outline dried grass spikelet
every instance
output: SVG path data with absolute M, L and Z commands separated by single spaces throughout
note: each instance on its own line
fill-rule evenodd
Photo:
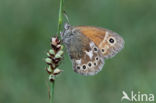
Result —
M 46 71 L 47 71 L 49 75 L 49 79 L 52 83 L 54 81 L 56 76 L 62 72 L 63 71 L 58 68 L 58 67 L 60 63 L 60 62 L 63 58 L 63 52 L 64 54 L 63 49 L 63 45 L 61 45 L 61 41 L 57 38 L 59 37 L 52 37 L 51 40 L 51 49 L 47 52 L 47 56 L 49 57 L 45 58 L 45 62 L 48 64 L 48 68 L 47 66 Z

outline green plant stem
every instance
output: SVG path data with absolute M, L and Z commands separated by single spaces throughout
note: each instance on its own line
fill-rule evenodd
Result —
M 58 20 L 58 24 L 57 35 L 59 35 L 61 31 L 61 28 L 63 20 L 63 4 L 64 0 L 60 0 L 59 14 Z M 54 103 L 54 92 L 55 80 L 50 83 L 51 84 L 50 93 L 50 103 Z
M 50 103 L 54 103 L 54 91 L 55 81 L 54 81 L 49 84 L 51 84 L 50 95 Z
M 64 0 L 60 0 L 60 4 L 59 13 L 58 23 L 58 27 L 57 34 L 60 34 L 61 30 L 61 28 L 63 20 L 63 6 Z

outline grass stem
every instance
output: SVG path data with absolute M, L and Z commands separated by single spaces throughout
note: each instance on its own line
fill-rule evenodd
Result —
M 64 0 L 60 0 L 60 4 L 59 13 L 58 23 L 58 27 L 57 34 L 60 34 L 63 20 L 63 6 Z
M 60 0 L 59 14 L 58 18 L 58 22 L 57 35 L 59 35 L 60 34 L 63 21 L 63 4 L 64 0 Z M 50 83 L 51 84 L 50 87 L 51 87 L 50 90 L 50 103 L 54 103 L 54 92 L 55 80 Z
M 51 84 L 50 87 L 51 85 L 50 92 L 50 103 L 54 103 L 54 91 L 55 81 L 54 81 L 49 84 Z

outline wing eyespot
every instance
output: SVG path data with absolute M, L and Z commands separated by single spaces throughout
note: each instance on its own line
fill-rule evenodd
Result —
M 102 47 L 101 52 L 104 53 L 105 51 L 104 47 L 103 49 Z
M 116 41 L 114 37 L 110 37 L 108 40 L 109 44 L 113 45 L 117 42 Z
M 85 70 L 87 68 L 86 65 L 84 65 L 81 67 Z
M 94 52 L 97 52 L 98 51 L 97 47 L 94 47 Z
M 94 66 L 98 65 L 96 64 L 98 63 L 94 62 Z
M 99 59 L 99 57 L 96 57 L 95 60 L 98 61 Z
M 77 66 L 78 71 L 80 69 L 82 68 L 79 66 Z
M 88 67 L 92 67 L 92 63 L 90 61 L 88 64 Z
M 112 38 L 110 38 L 109 41 L 110 43 L 114 43 L 114 39 Z

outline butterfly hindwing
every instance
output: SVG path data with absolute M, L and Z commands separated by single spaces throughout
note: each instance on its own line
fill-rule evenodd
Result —
M 104 60 L 100 51 L 93 42 L 89 42 L 89 44 L 85 46 L 89 47 L 89 49 L 87 50 L 83 50 L 83 54 L 82 57 L 81 57 L 78 59 L 72 59 L 73 67 L 74 71 L 80 74 L 85 75 L 93 75 L 97 73 L 102 69 L 104 64 Z

